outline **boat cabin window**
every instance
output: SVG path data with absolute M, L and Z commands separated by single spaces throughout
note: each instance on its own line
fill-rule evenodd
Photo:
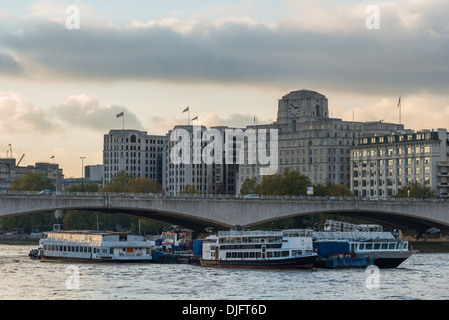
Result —
M 312 236 L 312 232 L 307 230 L 294 230 L 290 231 L 284 231 L 283 234 L 286 237 L 310 237 Z
M 392 250 L 395 249 L 396 245 L 396 243 L 392 243 L 394 242 L 390 243 L 389 242 L 388 249 Z
M 381 248 L 382 250 L 386 250 L 388 247 L 388 243 L 382 243 Z

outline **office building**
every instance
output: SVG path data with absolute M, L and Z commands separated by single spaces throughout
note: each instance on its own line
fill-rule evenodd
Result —
M 433 189 L 442 197 L 448 197 L 449 179 L 449 164 L 448 160 L 449 148 L 448 132 L 444 129 L 433 130 L 426 130 L 418 131 L 404 130 L 387 135 L 375 135 L 367 136 L 356 139 L 351 149 L 351 169 L 352 173 L 351 190 L 357 195 L 364 197 L 387 197 L 396 195 L 399 189 L 412 183 L 416 182 Z
M 377 133 L 388 134 L 397 130 L 403 129 L 403 125 L 383 122 L 364 122 L 346 121 L 336 118 L 330 118 L 327 98 L 318 92 L 307 90 L 299 90 L 291 92 L 278 101 L 277 121 L 270 125 L 256 126 L 248 126 L 254 128 L 271 128 L 278 129 L 279 141 L 279 173 L 286 169 L 295 170 L 309 177 L 313 184 L 342 184 L 349 188 L 351 179 L 350 160 L 350 151 L 354 140 L 365 135 Z M 244 164 L 240 166 L 239 174 L 238 191 L 245 179 L 256 176 L 260 183 L 261 179 L 259 165 Z
M 114 179 L 119 171 L 123 171 L 135 177 L 147 177 L 162 184 L 163 177 L 162 168 L 162 162 L 163 150 L 166 143 L 166 136 L 148 135 L 146 131 L 132 130 L 110 130 L 109 133 L 104 135 L 103 161 L 104 169 L 104 183 L 106 184 Z

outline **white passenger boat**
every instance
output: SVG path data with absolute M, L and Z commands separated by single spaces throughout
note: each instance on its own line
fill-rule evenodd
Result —
M 217 236 L 211 236 L 203 241 L 203 254 L 199 264 L 204 267 L 225 267 L 248 268 L 312 268 L 315 261 L 318 257 L 317 253 L 313 251 L 312 236 L 312 230 L 298 229 L 290 229 L 279 231 L 237 231 L 219 232 Z
M 381 268 L 396 268 L 417 251 L 410 248 L 408 241 L 396 238 L 391 232 L 385 232 L 381 226 L 375 225 L 359 225 L 336 221 L 328 220 L 325 225 L 325 231 L 314 232 L 313 237 L 313 245 L 321 258 L 328 259 L 340 254 L 349 254 L 355 258 L 360 259 L 373 259 L 373 264 Z
M 146 240 L 143 236 L 124 233 L 112 232 L 88 231 L 54 231 L 43 233 L 43 237 L 39 243 L 39 248 L 31 251 L 29 255 L 31 259 L 50 260 L 68 260 L 109 262 L 147 262 L 152 261 L 152 254 L 156 247 L 154 242 Z

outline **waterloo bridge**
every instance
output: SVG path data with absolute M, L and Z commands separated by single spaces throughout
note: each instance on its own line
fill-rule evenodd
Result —
M 201 196 L 175 197 L 165 197 L 146 194 L 110 194 L 94 193 L 46 195 L 31 193 L 9 193 L 0 195 L 0 218 L 31 213 L 73 209 L 126 214 L 141 218 L 164 223 L 175 224 L 200 230 L 210 226 L 220 230 L 232 229 L 236 226 L 247 228 L 263 223 L 297 216 L 324 213 L 341 215 L 361 218 L 381 224 L 403 229 L 425 230 L 430 227 L 436 227 L 442 230 L 449 230 L 449 202 L 438 199 L 418 200 L 414 199 L 380 200 L 366 200 L 355 198 L 343 198 L 335 199 L 312 197 L 271 196 L 252 199 L 229 197 L 205 197 Z

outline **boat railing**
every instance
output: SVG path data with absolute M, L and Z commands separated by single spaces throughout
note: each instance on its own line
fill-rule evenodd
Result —
M 280 231 L 264 231 L 260 230 L 250 231 L 238 231 L 233 230 L 229 231 L 220 231 L 218 232 L 218 236 L 247 236 L 264 235 L 268 235 L 266 236 L 273 235 L 282 235 L 282 232 Z
M 345 232 L 333 231 L 335 232 L 329 231 L 314 231 L 313 234 L 313 238 L 319 240 L 341 240 L 350 239 L 354 240 L 371 239 L 395 239 L 395 237 L 389 232 Z

